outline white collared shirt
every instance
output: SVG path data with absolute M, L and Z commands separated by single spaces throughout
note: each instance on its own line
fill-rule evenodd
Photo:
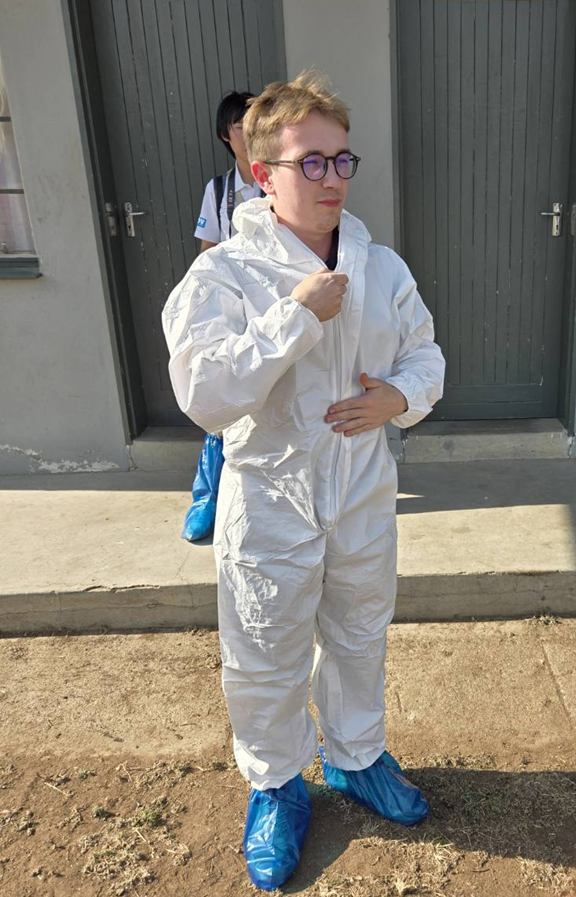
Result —
M 221 210 L 220 229 L 219 229 L 216 209 L 215 178 L 207 184 L 194 236 L 201 240 L 216 243 L 226 240 L 237 232 L 232 225 L 231 232 L 227 209 L 227 180 L 225 176 Z M 256 183 L 247 184 L 243 181 L 237 166 L 234 167 L 235 207 L 247 200 L 261 195 L 260 189 Z

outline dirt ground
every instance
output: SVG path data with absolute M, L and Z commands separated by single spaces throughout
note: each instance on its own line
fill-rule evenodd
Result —
M 90 897 L 240 897 L 257 893 L 247 880 L 241 846 L 248 787 L 234 767 L 228 721 L 220 688 L 218 641 L 215 632 L 193 631 L 181 633 L 10 638 L 0 641 L 0 892 L 3 896 Z M 532 685 L 538 668 L 514 667 L 513 640 L 537 647 L 545 621 L 391 628 L 387 666 L 388 747 L 432 804 L 431 818 L 413 830 L 389 823 L 327 789 L 318 762 L 304 772 L 313 800 L 313 818 L 299 871 L 282 892 L 310 897 L 443 897 L 531 897 L 576 895 L 576 748 L 568 728 L 555 739 L 546 732 L 547 707 L 554 701 Z M 505 675 L 512 703 L 503 703 L 497 687 L 483 695 L 481 676 L 492 664 L 494 676 Z M 401 689 L 409 667 L 422 677 L 421 702 Z M 466 660 L 468 673 L 462 690 L 450 691 L 447 684 Z M 527 722 L 521 695 L 528 690 L 538 698 Z M 564 621 L 564 632 L 576 637 L 576 621 Z M 499 724 L 489 717 L 489 707 L 501 716 Z

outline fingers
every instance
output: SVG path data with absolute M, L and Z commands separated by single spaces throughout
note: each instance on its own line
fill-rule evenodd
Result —
M 354 417 L 341 422 L 331 428 L 335 432 L 342 432 L 346 433 L 353 432 L 358 428 L 369 424 L 369 421 L 363 417 Z
M 345 275 L 336 275 L 333 282 L 333 286 L 339 291 L 340 295 L 344 295 L 344 294 L 348 288 L 348 277 Z
M 349 279 L 347 275 L 343 273 L 338 273 L 325 269 L 323 269 L 314 273 L 318 274 L 322 274 L 328 279 L 330 284 L 343 284 L 346 288 L 349 282 Z
M 384 381 L 374 378 L 369 377 L 366 373 L 362 373 L 359 378 L 361 384 L 365 389 L 369 389 L 376 388 L 382 386 Z
M 365 394 L 360 396 L 348 399 L 329 407 L 326 418 L 327 422 L 331 419 L 340 419 L 339 414 L 340 416 L 343 412 L 354 411 L 358 412 L 366 408 L 368 404 L 368 400 Z
M 310 277 L 314 278 L 321 275 L 323 279 L 323 287 L 329 290 L 333 295 L 342 296 L 344 295 L 348 287 L 349 279 L 347 275 L 343 274 L 336 274 L 325 269 L 323 269 L 313 273 Z
M 349 281 L 347 275 L 337 275 L 330 273 L 329 275 L 328 286 L 337 291 L 341 296 L 345 293 L 347 289 Z
M 348 276 L 344 273 L 338 273 L 327 270 L 325 267 L 313 272 L 311 276 L 315 276 L 322 275 L 325 277 L 330 279 L 330 282 L 337 283 L 341 283 L 347 286 L 349 282 Z
M 328 423 L 350 420 L 358 417 L 365 409 L 361 406 L 351 407 L 349 410 L 344 410 L 331 414 L 326 415 L 324 419 Z
M 375 424 L 364 418 L 355 418 L 344 423 L 335 426 L 331 429 L 337 433 L 343 433 L 343 435 L 347 437 L 360 434 L 359 433 L 378 428 L 379 425 Z
M 356 436 L 363 432 L 367 432 L 374 429 L 379 428 L 375 425 L 367 424 L 359 427 L 353 430 L 349 430 L 345 431 L 343 435 L 346 437 Z

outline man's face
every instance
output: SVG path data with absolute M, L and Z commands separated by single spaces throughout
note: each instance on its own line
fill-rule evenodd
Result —
M 280 220 L 297 231 L 303 231 L 319 236 L 333 231 L 338 225 L 348 192 L 348 181 L 339 177 L 334 168 L 333 162 L 329 162 L 326 175 L 319 181 L 307 180 L 299 164 L 264 166 L 256 161 L 253 165 L 253 173 L 267 194 L 272 195 L 274 211 Z M 349 149 L 348 133 L 336 120 L 315 112 L 298 124 L 283 126 L 279 136 L 279 150 L 275 158 L 285 160 L 298 160 L 312 153 L 320 153 L 328 157 Z
M 242 121 L 240 121 L 230 126 L 228 133 L 228 139 L 231 148 L 235 155 L 236 159 L 247 160 L 246 148 L 244 139 Z

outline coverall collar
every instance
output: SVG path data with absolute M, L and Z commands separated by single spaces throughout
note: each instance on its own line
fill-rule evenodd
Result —
M 293 267 L 311 267 L 310 273 L 318 268 L 318 256 L 310 249 L 287 227 L 279 222 L 271 206 L 272 201 L 270 197 L 250 199 L 237 207 L 233 217 L 234 226 L 263 256 L 274 258 L 275 262 Z M 363 223 L 349 212 L 342 210 L 339 226 L 339 235 L 340 245 L 343 251 L 353 249 L 366 251 L 371 239 L 369 232 Z

